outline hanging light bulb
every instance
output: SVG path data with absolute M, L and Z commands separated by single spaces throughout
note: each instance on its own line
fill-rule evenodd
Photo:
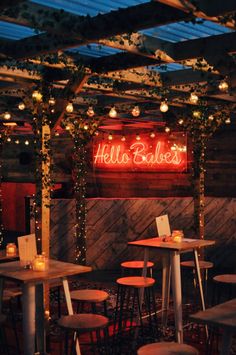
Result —
M 32 94 L 32 98 L 38 102 L 40 102 L 42 99 L 42 95 L 38 90 L 34 90 Z
M 139 134 L 136 134 L 136 139 L 137 141 L 141 140 L 141 138 Z
M 92 106 L 89 106 L 88 111 L 87 109 L 87 114 L 89 117 L 93 117 L 95 113 Z
M 226 124 L 230 124 L 231 122 L 231 121 L 230 117 L 227 117 L 225 121 Z
M 193 104 L 197 104 L 197 103 L 199 99 L 199 97 L 193 92 L 191 92 L 189 99 L 189 101 Z
M 29 141 L 27 139 L 25 142 L 25 145 L 29 145 Z
M 170 132 L 170 129 L 167 125 L 165 128 L 165 132 L 168 133 Z
M 7 139 L 7 142 L 11 142 L 11 138 L 9 136 Z
M 65 129 L 68 131 L 71 129 L 70 125 L 66 125 Z
M 60 135 L 58 131 L 55 131 L 55 136 L 59 136 Z
M 135 105 L 131 112 L 134 117 L 138 117 L 140 114 L 140 110 L 139 106 L 136 105 L 136 107 Z
M 110 133 L 109 132 L 108 139 L 109 140 L 111 141 L 113 138 L 112 134 Z
M 83 126 L 84 130 L 88 130 L 89 127 L 88 124 L 84 124 L 84 128 Z
M 202 117 L 201 116 L 201 112 L 199 111 L 193 111 L 193 117 L 198 118 Z
M 218 89 L 219 87 L 219 90 L 224 92 L 228 90 L 229 86 L 226 80 L 222 80 L 219 84 Z
M 25 105 L 24 102 L 20 102 L 18 105 L 18 109 L 22 111 L 25 109 Z
M 72 103 L 70 102 L 69 102 L 66 107 L 66 112 L 71 113 L 73 112 L 74 108 Z
M 18 139 L 16 139 L 15 142 L 15 144 L 19 144 L 20 143 Z
M 121 137 L 121 141 L 126 141 L 126 139 L 124 135 Z
M 150 138 L 155 138 L 155 133 L 152 131 L 150 134 Z
M 117 112 L 115 106 L 114 106 L 110 109 L 109 113 L 109 117 L 114 118 L 118 117 L 117 116 Z
M 48 102 L 50 106 L 54 106 L 56 102 L 56 100 L 52 97 L 50 97 Z
M 5 112 L 3 116 L 4 119 L 6 120 L 10 120 L 11 118 L 11 114 L 9 112 Z
M 214 120 L 214 116 L 213 115 L 209 115 L 208 118 L 209 121 L 213 121 Z
M 165 100 L 161 102 L 160 107 L 160 111 L 164 113 L 168 111 L 169 107 L 168 108 L 167 100 Z
M 181 125 L 185 122 L 184 121 L 181 117 L 178 121 L 178 124 Z

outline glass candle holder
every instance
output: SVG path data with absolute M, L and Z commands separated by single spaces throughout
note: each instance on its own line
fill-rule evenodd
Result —
M 15 243 L 8 243 L 6 247 L 6 256 L 16 256 L 17 254 L 17 248 Z
M 181 242 L 184 236 L 183 231 L 181 230 L 174 230 L 172 233 L 172 241 L 177 242 Z
M 48 267 L 48 265 L 47 258 L 43 255 L 36 255 L 33 261 L 32 266 L 33 270 L 36 271 L 46 271 Z

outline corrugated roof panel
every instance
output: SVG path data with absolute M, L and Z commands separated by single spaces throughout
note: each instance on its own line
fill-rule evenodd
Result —
M 121 8 L 125 8 L 131 6 L 133 6 L 144 3 L 150 1 L 144 0 L 121 0 L 117 1 L 107 0 L 80 0 L 82 1 L 76 0 L 72 0 L 68 1 L 62 0 L 30 0 L 33 2 L 43 5 L 56 8 L 57 9 L 63 9 L 70 12 L 79 15 L 87 16 L 85 15 L 95 16 L 99 13 L 106 13 Z
M 77 47 L 70 50 L 68 51 L 71 52 L 76 53 L 87 56 L 95 57 L 99 57 L 112 55 L 117 53 L 122 52 L 121 50 L 106 46 L 97 44 L 88 44 L 88 45 Z
M 203 21 L 203 23 L 180 22 L 152 28 L 147 30 L 139 31 L 145 34 L 168 41 L 172 42 L 176 42 L 194 39 L 217 35 L 229 32 L 232 32 L 232 30 L 223 26 L 217 24 L 210 21 Z
M 32 36 L 36 34 L 35 30 L 31 28 L 14 24 L 1 21 L 0 22 L 0 37 L 9 39 L 13 40 L 17 40 Z

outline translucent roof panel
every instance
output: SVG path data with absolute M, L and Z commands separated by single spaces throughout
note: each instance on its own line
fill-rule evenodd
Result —
M 148 68 L 154 70 L 155 70 L 159 72 L 164 72 L 162 73 L 172 71 L 183 70 L 190 69 L 190 67 L 187 67 L 181 64 L 175 63 L 170 63 L 166 64 L 163 64 L 159 66 L 151 67 Z
M 152 28 L 147 30 L 139 31 L 145 34 L 164 40 L 171 42 L 176 42 L 194 39 L 206 37 L 216 35 L 218 35 L 232 31 L 230 29 L 212 22 L 203 20 L 202 23 L 180 22 Z
M 8 39 L 17 40 L 18 40 L 35 35 L 36 35 L 36 31 L 35 30 L 31 28 L 10 23 L 6 22 L 0 21 L 0 37 Z
M 121 50 L 109 47 L 103 45 L 95 44 L 91 44 L 83 46 L 82 46 L 71 49 L 69 52 L 77 53 L 82 55 L 94 57 L 98 57 L 107 56 L 122 52 Z
M 82 1 L 76 0 L 72 0 L 68 1 L 62 0 L 30 0 L 33 2 L 43 5 L 56 8 L 57 9 L 65 9 L 63 10 L 79 15 L 87 16 L 85 15 L 95 16 L 100 13 L 103 14 L 120 8 L 124 8 L 144 3 L 150 1 L 144 0 L 121 0 L 117 1 L 107 0 L 80 0 Z

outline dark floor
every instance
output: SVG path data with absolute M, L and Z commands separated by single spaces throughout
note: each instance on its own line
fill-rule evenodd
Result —
M 171 308 L 170 309 L 167 328 L 165 330 L 160 327 L 161 323 L 159 318 L 159 327 L 158 332 L 153 333 L 144 329 L 144 335 L 139 332 L 135 343 L 133 342 L 134 334 L 127 331 L 122 332 L 122 337 L 114 339 L 113 334 L 113 328 L 114 310 L 116 303 L 116 295 L 117 289 L 115 281 L 121 274 L 120 270 L 115 271 L 94 271 L 70 282 L 70 288 L 97 288 L 102 289 L 108 292 L 110 296 L 108 303 L 108 311 L 111 324 L 109 328 L 109 337 L 110 341 L 109 348 L 109 355 L 119 354 L 120 355 L 136 354 L 137 350 L 141 345 L 152 342 L 161 341 L 175 341 L 174 316 Z M 184 305 L 183 309 L 184 329 L 184 342 L 197 348 L 201 355 L 207 354 L 205 327 L 190 323 L 188 319 L 189 315 L 200 309 L 199 302 L 199 298 L 192 284 L 192 276 L 190 272 L 183 272 L 183 287 Z M 48 340 L 48 352 L 52 355 L 58 355 L 62 354 L 63 344 L 63 334 L 57 325 L 58 314 L 58 310 L 56 298 L 56 293 L 52 290 L 50 298 L 51 316 Z M 10 344 L 10 355 L 20 354 L 17 350 L 12 324 L 11 314 L 9 304 L 4 304 L 4 311 L 8 316 L 8 320 L 6 329 L 7 337 L 7 343 Z M 17 327 L 17 332 L 20 344 L 20 349 L 22 349 L 22 334 L 21 323 L 22 317 L 20 304 L 14 301 L 13 305 L 14 323 Z M 155 295 L 158 307 L 160 310 L 161 300 L 161 275 L 160 270 L 154 270 L 154 277 L 157 281 L 155 289 Z M 212 299 L 213 289 L 211 283 L 211 274 L 208 281 L 207 298 L 207 304 L 210 305 Z M 218 346 L 215 340 L 210 355 L 218 355 Z M 64 301 L 63 292 L 61 292 L 61 298 L 62 314 L 66 314 L 65 302 Z M 82 353 L 87 355 L 91 353 L 87 345 L 82 345 Z M 236 354 L 236 346 L 233 344 L 232 354 Z M 223 299 L 229 296 L 223 293 Z M 87 339 L 82 339 L 83 343 Z M 0 349 L 0 354 L 4 353 Z M 133 348 L 130 344 L 134 344 Z

